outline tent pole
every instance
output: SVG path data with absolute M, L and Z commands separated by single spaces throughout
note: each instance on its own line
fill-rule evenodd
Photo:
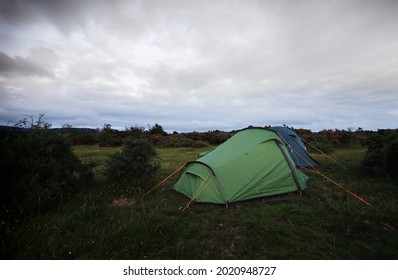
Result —
M 188 164 L 186 163 L 183 164 L 183 165 L 176 169 L 173 173 L 168 176 L 155 186 L 148 191 L 145 195 L 147 195 L 157 188 L 164 184 L 164 183 L 181 170 Z

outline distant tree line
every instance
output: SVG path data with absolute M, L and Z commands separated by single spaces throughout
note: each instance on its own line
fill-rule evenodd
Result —
M 102 128 L 94 129 L 88 129 L 74 128 L 69 125 L 65 125 L 61 128 L 57 129 L 51 129 L 52 133 L 61 134 L 69 138 L 73 146 L 74 145 L 92 145 L 97 144 L 102 147 L 118 147 L 122 145 L 126 139 L 132 138 L 138 140 L 146 140 L 159 147 L 192 147 L 196 148 L 201 147 L 218 145 L 224 142 L 232 136 L 236 132 L 224 132 L 219 130 L 204 132 L 179 133 L 175 131 L 172 133 L 165 132 L 162 126 L 157 123 L 147 129 L 145 127 L 136 125 L 122 130 L 113 129 L 111 124 L 104 124 Z
M 215 130 L 204 132 L 195 132 L 180 133 L 175 131 L 172 133 L 165 132 L 162 126 L 157 123 L 147 129 L 145 127 L 136 125 L 122 130 L 113 129 L 111 124 L 104 124 L 102 128 L 88 130 L 76 129 L 69 127 L 57 132 L 69 135 L 73 145 L 90 145 L 97 144 L 102 147 L 114 147 L 121 146 L 126 138 L 131 138 L 150 141 L 156 146 L 161 147 L 192 147 L 194 148 L 219 145 L 227 140 L 240 130 L 225 131 Z M 366 140 L 368 136 L 377 133 L 373 131 L 366 131 L 361 128 L 354 130 L 344 130 L 334 129 L 324 130 L 317 132 L 313 132 L 307 129 L 299 129 L 291 128 L 306 142 L 327 153 L 333 152 L 336 147 L 351 145 L 366 145 Z M 309 145 L 308 149 L 312 152 L 317 152 L 317 150 L 313 149 Z
M 111 124 L 104 124 L 102 128 L 93 129 L 85 128 L 75 128 L 68 124 L 64 124 L 61 128 L 56 128 L 46 127 L 49 134 L 54 134 L 61 135 L 69 139 L 72 145 L 98 145 L 102 147 L 118 147 L 122 145 L 125 139 L 130 138 L 149 141 L 159 147 L 204 147 L 210 145 L 218 145 L 224 142 L 233 135 L 236 131 L 226 132 L 217 130 L 205 132 L 200 132 L 180 133 L 175 131 L 172 133 L 165 132 L 162 126 L 158 124 L 153 125 L 147 129 L 145 127 L 136 125 L 122 130 L 113 129 Z M 4 137 L 11 134 L 17 134 L 26 133 L 33 129 L 30 125 L 23 126 L 29 121 L 25 119 L 14 126 L 0 126 L 0 138 Z
M 201 147 L 218 145 L 224 142 L 234 135 L 238 130 L 233 130 L 228 132 L 217 130 L 213 130 L 205 132 L 196 132 L 180 133 L 175 131 L 172 133 L 167 133 L 160 124 L 156 124 L 147 128 L 137 125 L 127 127 L 123 130 L 113 129 L 111 124 L 105 123 L 103 127 L 95 129 L 83 128 L 75 128 L 68 124 L 63 125 L 62 128 L 51 129 L 51 125 L 45 128 L 52 134 L 60 134 L 66 137 L 70 140 L 72 145 L 92 145 L 97 144 L 102 147 L 118 147 L 122 145 L 125 139 L 130 138 L 149 141 L 156 146 L 161 147 Z M 306 147 L 312 152 L 318 152 L 312 146 L 316 147 L 324 152 L 328 153 L 333 152 L 336 147 L 351 145 L 368 145 L 368 138 L 381 133 L 374 131 L 366 131 L 361 128 L 344 130 L 334 129 L 323 130 L 318 132 L 314 132 L 308 129 L 298 129 L 291 127 L 305 142 L 311 144 Z M 26 132 L 30 129 L 43 124 L 43 115 L 39 115 L 39 119 L 36 122 L 31 119 L 24 119 L 12 127 L 0 127 L 0 137 L 10 133 L 21 132 Z M 32 127 L 27 126 L 26 123 L 30 123 Z M 265 129 L 270 126 L 264 126 Z M 249 128 L 254 126 L 247 126 Z

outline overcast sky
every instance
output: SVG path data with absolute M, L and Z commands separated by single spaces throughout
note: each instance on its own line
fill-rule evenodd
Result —
M 76 0 L 60 1 L 42 0 L 1 0 L 0 8 L 0 125 L 13 124 L 24 117 L 45 114 L 47 121 L 58 127 L 66 123 L 76 127 L 102 127 L 105 122 L 116 128 L 161 124 L 166 131 L 188 131 L 231 130 L 249 126 L 285 125 L 317 131 L 324 129 L 344 129 L 361 127 L 365 129 L 398 128 L 398 0 L 287 1 L 204 1 L 144 0 L 140 1 Z

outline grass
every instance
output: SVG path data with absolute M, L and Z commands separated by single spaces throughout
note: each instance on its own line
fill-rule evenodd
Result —
M 120 148 L 108 147 L 100 147 L 97 145 L 81 145 L 74 147 L 74 153 L 80 158 L 81 162 L 85 164 L 94 163 L 93 173 L 99 178 L 104 170 L 104 167 L 109 156 L 120 150 Z
M 359 165 L 364 153 L 363 149 L 354 147 L 337 149 L 331 156 L 348 168 L 343 169 L 322 155 L 314 155 L 322 164 L 321 171 L 364 198 L 374 205 L 375 209 L 367 206 L 321 177 L 309 172 L 309 191 L 303 197 L 293 194 L 232 204 L 230 208 L 209 204 L 197 204 L 182 213 L 179 208 L 187 203 L 188 199 L 176 192 L 167 190 L 172 185 L 172 181 L 165 185 L 166 190 L 157 190 L 147 196 L 138 191 L 114 189 L 103 181 L 101 173 L 108 156 L 118 150 L 114 148 L 100 148 L 96 146 L 76 146 L 74 152 L 85 162 L 95 162 L 94 172 L 98 182 L 96 186 L 85 189 L 74 199 L 62 204 L 57 211 L 39 215 L 34 214 L 29 218 L 19 221 L 2 220 L 1 228 L 3 233 L 1 253 L 3 258 L 10 259 L 398 259 L 398 186 L 387 180 L 369 179 L 360 174 Z M 157 181 L 165 177 L 185 162 L 196 158 L 198 154 L 206 149 L 168 148 L 158 150 L 161 169 Z M 124 206 L 115 206 L 111 202 L 127 195 L 130 203 Z

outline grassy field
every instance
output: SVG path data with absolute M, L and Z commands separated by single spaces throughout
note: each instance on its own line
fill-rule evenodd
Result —
M 316 174 L 310 172 L 309 191 L 302 196 L 293 194 L 232 204 L 228 209 L 221 205 L 197 204 L 182 213 L 179 208 L 189 202 L 187 198 L 173 191 L 167 190 L 172 185 L 172 181 L 167 183 L 164 190 L 157 190 L 146 196 L 142 193 L 127 189 L 117 189 L 104 183 L 102 172 L 108 155 L 113 153 L 118 149 L 93 146 L 76 146 L 74 152 L 85 162 L 95 162 L 96 186 L 90 187 L 82 186 L 82 191 L 78 197 L 60 206 L 56 212 L 35 215 L 29 220 L 19 221 L 11 226 L 3 221 L 3 228 L 7 228 L 2 247 L 2 258 L 23 259 L 398 259 L 398 186 L 388 181 L 365 178 L 359 172 L 359 164 L 365 151 L 360 148 L 341 148 L 331 155 L 348 169 L 341 168 L 322 155 L 314 155 L 322 164 L 321 171 L 370 202 L 375 208 L 366 205 Z M 185 162 L 196 158 L 197 154 L 207 149 L 168 148 L 158 150 L 161 169 L 157 181 L 163 178 Z

